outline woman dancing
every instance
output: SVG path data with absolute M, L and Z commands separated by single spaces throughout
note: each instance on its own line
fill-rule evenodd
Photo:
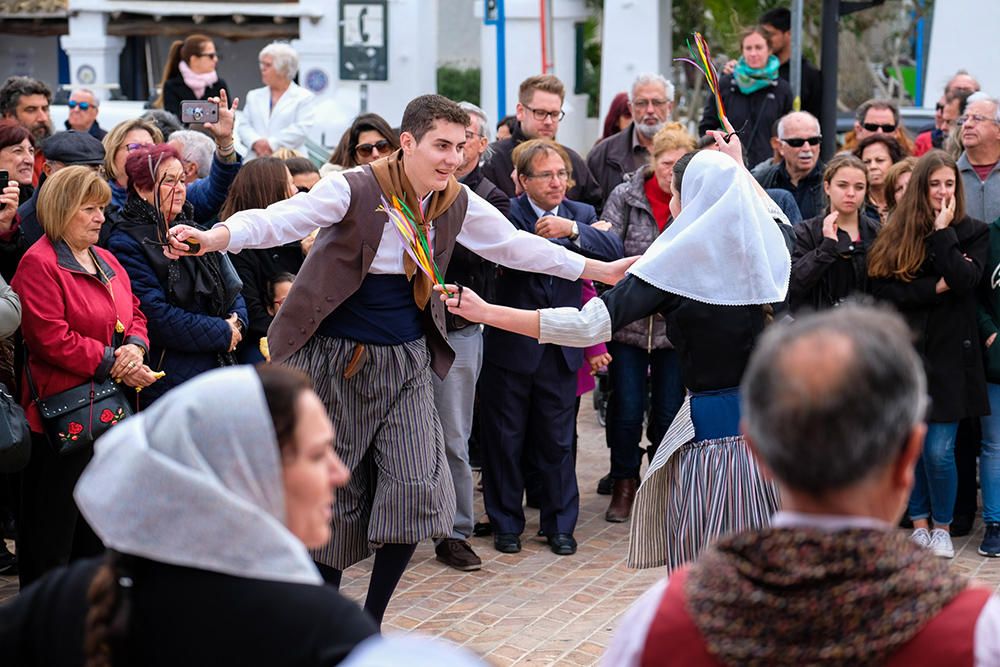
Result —
M 713 132 L 720 152 L 706 151 L 684 155 L 674 166 L 670 208 L 675 220 L 632 267 L 624 280 L 598 299 L 591 300 L 583 309 L 561 308 L 528 311 L 487 304 L 469 290 L 448 286 L 452 296 L 441 295 L 450 311 L 469 320 L 538 338 L 540 342 L 583 347 L 611 339 L 612 332 L 638 319 L 660 312 L 667 322 L 667 334 L 678 351 L 688 397 L 660 445 L 636 498 L 628 563 L 634 567 L 677 566 L 696 557 L 701 549 L 721 534 L 764 526 L 777 506 L 777 491 L 761 477 L 740 434 L 738 385 L 752 349 L 768 319 L 771 304 L 784 301 L 789 281 L 790 257 L 779 227 L 777 208 L 742 165 L 740 140 L 734 134 L 727 144 L 721 132 Z

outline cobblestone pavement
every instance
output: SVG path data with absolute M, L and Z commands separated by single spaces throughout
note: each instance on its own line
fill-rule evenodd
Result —
M 482 655 L 493 665 L 595 665 L 608 644 L 621 615 L 639 595 L 664 574 L 661 569 L 637 571 L 624 567 L 629 525 L 606 523 L 603 516 L 609 498 L 595 494 L 596 482 L 607 470 L 607 454 L 603 434 L 586 396 L 581 411 L 578 474 L 581 493 L 579 522 L 576 533 L 580 548 L 575 556 L 554 556 L 540 539 L 533 538 L 538 528 L 538 511 L 529 509 L 521 554 L 501 554 L 493 550 L 491 538 L 472 538 L 471 543 L 484 562 L 482 571 L 461 573 L 436 562 L 432 544 L 421 543 L 388 608 L 384 630 L 388 634 L 412 631 L 442 637 Z M 982 524 L 978 520 L 973 536 L 955 539 L 956 555 L 952 567 L 1000 589 L 1000 559 L 985 559 L 975 553 L 982 536 Z M 347 596 L 363 602 L 371 563 L 371 559 L 346 571 L 343 590 Z M 0 577 L 0 601 L 16 594 L 16 578 Z M 482 510 L 482 496 L 477 494 L 477 510 Z

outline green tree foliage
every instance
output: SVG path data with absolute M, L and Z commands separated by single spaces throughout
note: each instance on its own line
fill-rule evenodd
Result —
M 461 69 L 450 66 L 440 66 L 437 70 L 437 93 L 454 101 L 467 101 L 480 106 L 480 92 L 481 70 L 477 68 Z

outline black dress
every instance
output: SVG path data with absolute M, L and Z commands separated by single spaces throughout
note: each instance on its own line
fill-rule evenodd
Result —
M 856 242 L 844 230 L 838 230 L 837 241 L 823 237 L 824 214 L 795 225 L 795 245 L 791 255 L 792 265 L 788 299 L 793 313 L 803 309 L 821 310 L 833 307 L 852 295 L 868 292 L 867 264 L 866 255 L 880 228 L 878 220 L 863 215 L 859 217 L 858 228 L 860 239 Z
M 196 96 L 193 90 L 186 84 L 180 75 L 169 79 L 164 83 L 163 92 L 163 108 L 180 118 L 181 101 L 200 100 L 219 96 L 219 92 L 224 89 L 230 92 L 225 81 L 221 78 L 214 84 L 206 89 L 201 97 Z
M 137 558 L 131 573 L 133 582 L 126 660 L 114 659 L 115 665 L 303 665 L 336 665 L 359 643 L 377 632 L 373 622 L 357 606 L 330 587 L 248 579 Z M 62 667 L 82 665 L 88 587 L 103 558 L 79 561 L 49 575 L 0 608 L 0 653 L 4 665 Z

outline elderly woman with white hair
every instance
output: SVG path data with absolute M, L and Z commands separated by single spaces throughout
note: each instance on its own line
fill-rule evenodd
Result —
M 250 150 L 247 159 L 270 156 L 278 149 L 285 148 L 304 154 L 302 149 L 314 120 L 313 111 L 314 95 L 292 81 L 298 72 L 299 58 L 297 52 L 286 43 L 274 42 L 264 47 L 259 54 L 259 65 L 263 87 L 252 90 L 246 95 L 246 105 L 237 131 L 239 139 Z

